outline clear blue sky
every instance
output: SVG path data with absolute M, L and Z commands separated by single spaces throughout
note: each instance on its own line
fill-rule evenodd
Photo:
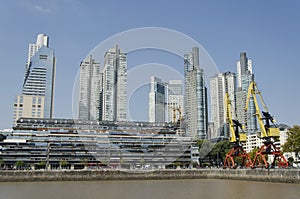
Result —
M 24 77 L 25 62 L 27 61 L 28 44 L 35 42 L 37 34 L 44 33 L 50 37 L 50 47 L 55 50 L 57 61 L 57 66 L 55 96 L 55 107 L 54 116 L 60 118 L 72 118 L 72 108 L 71 104 L 73 83 L 81 61 L 100 42 L 115 34 L 129 29 L 143 27 L 161 27 L 173 29 L 191 37 L 201 44 L 208 52 L 222 72 L 229 71 L 236 72 L 236 63 L 239 58 L 239 52 L 246 51 L 249 58 L 253 59 L 253 72 L 271 113 L 276 117 L 278 123 L 285 123 L 291 125 L 300 124 L 300 108 L 298 104 L 300 100 L 299 83 L 300 65 L 298 60 L 300 53 L 300 1 L 295 0 L 285 1 L 274 1 L 212 0 L 202 1 L 197 0 L 175 1 L 159 0 L 143 1 L 139 0 L 119 1 L 110 0 L 106 1 L 62 0 L 44 1 L 28 0 L 20 1 L 2 0 L 0 4 L 0 49 L 1 63 L 0 112 L 0 129 L 11 128 L 14 97 L 21 93 L 22 82 Z M 145 60 L 146 63 L 152 60 Z

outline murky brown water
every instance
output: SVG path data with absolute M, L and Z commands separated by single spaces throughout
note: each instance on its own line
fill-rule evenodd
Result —
M 0 199 L 47 199 L 102 199 L 220 199 L 240 199 L 244 198 L 251 199 L 257 199 L 261 198 L 266 199 L 272 199 L 276 198 L 285 199 L 300 199 L 300 184 L 267 183 L 259 182 L 240 181 L 195 179 L 193 180 L 159 180 L 137 181 L 106 181 L 62 182 L 18 182 L 0 183 Z

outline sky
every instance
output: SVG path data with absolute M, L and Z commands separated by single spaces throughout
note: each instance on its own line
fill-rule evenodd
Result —
M 236 73 L 236 63 L 241 52 L 247 52 L 247 57 L 253 60 L 253 71 L 256 81 L 270 112 L 276 119 L 278 123 L 284 123 L 290 125 L 299 125 L 300 111 L 300 93 L 298 89 L 299 83 L 300 65 L 298 59 L 300 52 L 299 48 L 300 44 L 300 1 L 294 0 L 283 1 L 275 0 L 262 1 L 258 0 L 249 1 L 237 0 L 194 0 L 178 1 L 156 0 L 147 1 L 135 0 L 121 1 L 111 0 L 107 1 L 61 0 L 26 0 L 22 1 L 2 0 L 0 4 L 0 55 L 1 59 L 0 88 L 0 129 L 11 128 L 13 111 L 14 96 L 21 94 L 29 43 L 35 43 L 37 34 L 44 33 L 50 37 L 50 48 L 55 49 L 56 63 L 55 97 L 54 106 L 54 118 L 72 118 L 72 103 L 73 87 L 79 68 L 80 62 L 100 43 L 118 33 L 136 28 L 151 27 L 157 27 L 169 29 L 185 34 L 199 43 L 208 53 L 221 72 L 231 71 Z M 128 55 L 128 68 L 138 64 L 159 63 L 176 67 L 183 67 L 183 61 L 175 56 L 166 53 L 150 52 L 146 51 L 133 53 Z M 133 108 L 139 109 L 142 105 L 129 104 Z M 140 94 L 146 96 L 148 91 L 143 88 Z M 147 108 L 142 114 L 141 119 L 147 116 Z

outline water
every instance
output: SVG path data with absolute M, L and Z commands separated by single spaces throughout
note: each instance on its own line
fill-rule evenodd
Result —
M 252 199 L 271 199 L 276 198 L 285 199 L 295 199 L 300 197 L 300 184 L 269 183 L 242 181 L 199 179 L 194 179 L 192 180 L 159 180 L 137 181 L 106 181 L 50 182 L 22 182 L 0 183 L 0 199 L 73 199 L 197 199 L 239 199 L 243 198 Z

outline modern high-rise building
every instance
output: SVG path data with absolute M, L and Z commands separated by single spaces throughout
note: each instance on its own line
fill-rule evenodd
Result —
M 230 72 L 225 72 L 227 73 L 221 73 L 217 74 L 210 79 L 210 88 L 211 110 L 211 115 L 213 124 L 213 128 L 211 131 L 211 139 L 216 138 L 223 137 L 227 138 L 230 137 L 230 133 L 228 129 L 227 121 L 226 120 L 226 116 L 227 108 L 225 102 L 225 94 L 228 93 L 231 104 L 231 111 L 233 111 L 232 115 L 234 116 L 235 114 L 235 102 L 236 80 L 236 76 L 235 74 Z
M 151 76 L 150 81 L 149 104 L 148 106 L 149 110 L 148 112 L 149 114 L 149 122 L 161 123 L 165 122 L 166 99 L 166 88 L 167 86 L 165 82 L 158 78 L 153 76 Z
M 103 82 L 102 116 L 102 120 L 107 121 L 126 121 L 127 109 L 127 55 L 120 50 L 116 44 L 116 47 L 111 49 L 105 53 L 104 59 Z
M 248 59 L 245 52 L 240 53 L 240 59 L 237 63 L 237 80 L 238 87 L 236 93 L 236 108 L 237 118 L 241 124 L 245 126 L 246 128 L 247 133 L 249 134 L 253 133 L 257 131 L 257 122 L 255 114 L 255 108 L 252 95 L 250 98 L 248 112 L 245 111 L 245 108 L 247 97 L 248 88 L 250 84 L 254 79 L 254 75 L 252 71 L 252 60 Z
M 154 122 L 158 123 L 165 122 L 171 122 L 175 123 L 182 118 L 184 108 L 184 104 L 182 86 L 182 80 L 169 80 L 169 82 L 164 82 L 159 78 L 153 76 L 150 79 L 149 105 L 148 103 L 149 110 L 149 122 Z
M 22 95 L 18 95 L 15 100 L 14 107 L 13 124 L 15 124 L 16 120 L 21 117 L 49 118 L 52 118 L 53 112 L 54 95 L 55 73 L 55 67 L 56 67 L 54 50 L 49 47 L 49 37 L 44 34 L 38 34 L 36 44 L 30 44 L 28 52 L 28 60 L 26 64 L 25 75 L 23 84 L 22 89 Z
M 177 122 L 177 121 L 182 119 L 184 111 L 184 103 L 183 88 L 182 81 L 180 80 L 169 80 L 169 82 L 167 85 L 167 92 L 168 90 L 167 97 L 168 98 L 167 101 L 168 106 L 167 108 L 168 112 L 166 113 L 168 114 L 167 117 L 168 117 L 167 122 Z
M 205 86 L 204 74 L 204 70 L 200 68 L 199 61 L 199 47 L 194 47 L 191 52 L 184 55 L 184 66 L 185 88 L 185 120 L 187 124 L 186 129 L 187 134 L 196 138 L 203 139 L 207 137 L 208 123 L 207 98 L 207 90 Z
M 80 74 L 79 109 L 79 119 L 90 120 L 102 120 L 102 74 L 100 70 L 100 63 L 94 62 L 96 61 L 92 58 L 92 54 L 89 57 L 80 64 Z

